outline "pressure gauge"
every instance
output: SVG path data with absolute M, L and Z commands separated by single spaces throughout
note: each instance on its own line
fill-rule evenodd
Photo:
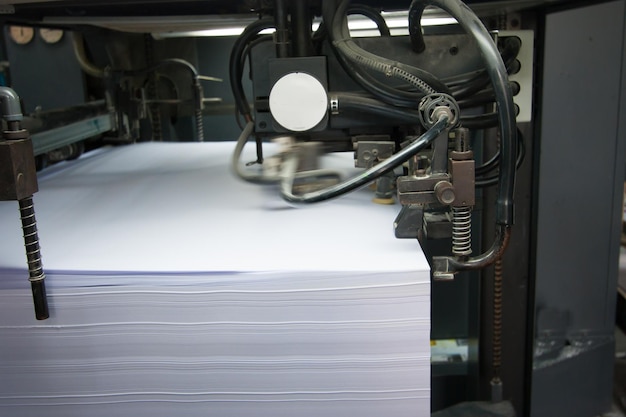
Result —
M 33 40 L 34 36 L 34 30 L 32 27 L 20 26 L 9 26 L 9 34 L 11 38 L 14 42 L 18 44 L 23 45 L 27 44 Z
M 64 33 L 63 30 L 59 29 L 42 28 L 38 31 L 43 41 L 49 44 L 53 44 L 59 42 L 62 38 Z

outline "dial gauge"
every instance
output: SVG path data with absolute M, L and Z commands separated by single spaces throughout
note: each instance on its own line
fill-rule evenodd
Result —
M 63 30 L 59 29 L 42 28 L 39 30 L 39 34 L 45 43 L 52 44 L 59 42 L 62 38 L 64 33 Z
M 10 26 L 9 31 L 10 36 L 13 41 L 18 44 L 23 45 L 31 42 L 34 37 L 34 30 L 32 27 L 20 26 Z

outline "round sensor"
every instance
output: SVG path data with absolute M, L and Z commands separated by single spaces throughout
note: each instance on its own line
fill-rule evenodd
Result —
M 325 117 L 328 105 L 327 93 L 321 82 L 311 75 L 300 72 L 293 72 L 283 76 L 273 86 L 269 96 L 269 104 L 271 113 L 275 120 L 285 129 L 300 132 L 310 130 L 319 124 Z

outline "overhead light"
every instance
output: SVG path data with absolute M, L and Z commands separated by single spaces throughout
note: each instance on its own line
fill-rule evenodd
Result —
M 239 36 L 244 30 L 246 26 L 240 25 L 235 26 L 221 27 L 216 27 L 204 30 L 199 30 L 179 32 L 164 32 L 152 33 L 156 39 L 179 37 L 226 37 Z M 372 36 L 376 36 L 378 32 L 376 24 L 370 19 L 357 15 L 348 17 L 348 26 L 352 37 Z M 408 34 L 408 11 L 398 12 L 382 13 L 389 28 L 392 35 L 404 35 Z M 422 26 L 436 26 L 456 24 L 457 22 L 453 17 L 447 17 L 433 13 L 424 13 L 423 17 L 421 21 Z M 319 20 L 313 21 L 312 30 L 315 31 L 319 26 Z M 274 32 L 274 29 L 268 29 L 261 32 L 261 34 L 270 34 Z
M 152 34 L 157 39 L 161 38 L 182 37 L 235 37 L 241 35 L 245 28 L 241 26 L 234 27 L 230 27 L 211 29 L 194 31 L 182 32 L 164 33 Z M 271 34 L 275 32 L 274 28 L 261 31 L 260 34 Z

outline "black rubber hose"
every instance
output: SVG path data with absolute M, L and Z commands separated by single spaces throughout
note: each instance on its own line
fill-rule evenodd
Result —
M 330 46 L 338 61 L 346 73 L 359 85 L 367 92 L 388 104 L 395 106 L 415 108 L 425 94 L 422 93 L 410 92 L 398 90 L 388 85 L 381 82 L 351 62 L 333 46 L 331 41 Z M 324 31 L 328 32 L 328 26 L 323 22 L 329 22 L 333 20 L 335 10 L 334 3 L 328 1 L 324 1 L 323 6 L 323 12 L 324 20 L 322 23 L 324 26 Z
M 366 17 L 372 20 L 376 25 L 379 31 L 381 36 L 388 37 L 386 36 L 391 36 L 390 30 L 384 18 L 379 11 L 372 7 L 365 5 L 350 5 L 347 10 L 347 15 L 361 15 Z
M 492 88 L 488 88 L 479 92 L 468 98 L 456 101 L 460 108 L 467 108 L 481 106 L 489 104 L 494 102 L 495 98 L 494 92 Z M 520 90 L 520 85 L 516 82 L 508 82 L 511 89 L 513 96 L 517 95 Z
M 340 64 L 346 73 L 360 86 L 371 95 L 392 106 L 416 108 L 424 95 L 423 93 L 410 92 L 399 90 L 381 82 L 348 60 L 335 48 L 331 45 L 331 49 Z M 326 32 L 326 26 L 320 26 L 317 33 L 321 30 Z M 329 11 L 324 14 L 331 19 Z M 326 8 L 328 3 L 323 3 Z
M 430 94 L 436 92 L 447 92 L 449 88 L 433 75 L 421 69 L 417 68 L 375 55 L 360 48 L 350 37 L 347 21 L 346 12 L 349 0 L 342 0 L 337 7 L 327 1 L 323 3 L 323 9 L 324 19 L 327 23 L 331 22 L 329 34 L 333 46 L 341 52 L 346 58 L 360 66 L 396 78 L 400 79 L 411 84 L 423 93 Z
M 290 0 L 291 21 L 292 47 L 292 55 L 296 57 L 302 57 L 311 56 L 313 53 L 312 34 L 311 30 L 312 20 L 307 0 Z
M 349 5 L 347 12 L 348 15 L 362 15 L 372 20 L 376 25 L 380 35 L 386 37 L 391 35 L 390 30 L 384 18 L 379 11 L 372 7 L 365 5 Z M 325 22 L 322 20 L 319 25 L 318 28 L 313 35 L 313 40 L 316 42 L 320 42 L 329 36 L 328 35 Z
M 409 8 L 408 21 L 409 19 L 409 31 L 412 50 L 417 53 L 421 53 L 425 50 L 425 46 L 424 37 L 422 32 L 421 21 L 422 15 L 426 6 L 417 1 L 413 1 Z
M 339 113 L 354 111 L 356 113 L 372 115 L 376 115 L 384 118 L 391 119 L 390 122 L 397 122 L 405 124 L 410 124 L 414 125 L 419 123 L 419 114 L 417 110 L 411 110 L 407 108 L 402 108 L 390 106 L 383 102 L 373 98 L 361 96 L 356 94 L 344 93 L 330 94 L 338 103 Z
M 289 34 L 288 23 L 287 0 L 275 0 L 275 8 L 274 12 L 276 27 L 275 39 L 276 45 L 276 56 L 279 58 L 284 58 L 289 56 Z
M 426 6 L 431 5 L 440 8 L 456 19 L 466 32 L 473 36 L 476 41 L 492 84 L 498 108 L 498 119 L 501 137 L 500 153 L 501 151 L 498 191 L 496 202 L 496 222 L 498 226 L 495 239 L 491 247 L 485 252 L 475 257 L 469 258 L 445 257 L 433 260 L 440 266 L 436 267 L 444 272 L 455 272 L 460 270 L 477 269 L 482 268 L 491 264 L 502 255 L 508 244 L 510 237 L 510 228 L 514 221 L 513 200 L 516 167 L 515 136 L 515 111 L 506 68 L 498 50 L 491 37 L 480 20 L 465 4 L 458 0 L 415 0 L 417 5 Z
M 461 116 L 461 126 L 470 129 L 485 129 L 490 128 L 497 127 L 499 123 L 499 117 L 498 113 L 488 113 L 484 114 L 468 116 Z
M 395 89 L 379 81 L 366 72 L 361 70 L 346 59 L 337 51 L 335 51 L 338 61 L 355 82 L 361 86 L 362 88 L 373 96 L 390 105 L 401 107 L 416 108 L 424 95 L 423 93 L 413 92 L 409 92 Z
M 472 270 L 481 269 L 492 264 L 501 257 L 508 245 L 510 240 L 510 226 L 501 224 L 499 224 L 496 230 L 496 235 L 492 246 L 485 252 L 478 256 L 463 260 L 452 257 L 446 257 L 449 266 L 448 269 L 453 271 L 464 270 Z
M 489 85 L 490 77 L 489 73 L 485 70 L 483 70 L 465 83 L 462 84 L 456 87 L 451 88 L 453 97 L 458 100 L 468 97 L 482 90 L 485 86 Z M 521 45 L 519 38 L 515 37 L 509 37 L 504 40 L 504 47 L 501 56 L 508 74 L 509 67 L 513 66 Z
M 260 44 L 265 42 L 269 42 L 273 40 L 273 36 L 270 34 L 265 35 L 258 35 L 251 40 L 245 47 L 241 57 L 240 63 L 240 67 L 241 71 L 239 74 L 240 79 L 243 75 L 243 70 L 245 66 L 245 63 L 249 54 L 252 49 Z
M 497 168 L 500 156 L 500 150 L 498 149 L 494 155 L 486 162 L 479 166 L 475 168 L 475 174 L 476 176 L 483 175 Z
M 336 185 L 318 191 L 306 193 L 301 195 L 293 195 L 292 188 L 295 174 L 298 163 L 298 155 L 294 153 L 285 162 L 287 174 L 283 178 L 281 182 L 281 194 L 284 199 L 293 203 L 313 203 L 325 201 L 341 196 L 349 192 L 357 189 L 367 184 L 391 171 L 415 155 L 443 133 L 449 129 L 449 118 L 447 114 L 442 114 L 431 128 L 408 146 L 395 154 L 357 176 Z
M 526 149 L 522 134 L 518 128 L 517 133 L 517 152 L 516 169 L 520 168 L 525 158 L 526 153 Z M 498 183 L 498 176 L 494 174 L 494 176 L 483 178 L 476 177 L 475 183 L 477 187 L 483 187 L 495 185 Z M 484 165 L 490 164 L 494 158 L 493 158 Z M 478 175 L 478 169 L 475 170 L 476 174 Z M 499 151 L 495 154 L 498 155 Z M 497 163 L 494 165 L 497 167 Z
M 389 122 L 415 125 L 420 115 L 417 110 L 406 108 L 392 107 L 383 102 L 373 98 L 351 93 L 331 93 L 330 96 L 338 101 L 339 113 L 354 111 L 358 114 L 371 114 L 390 119 Z M 470 128 L 484 128 L 497 126 L 497 114 L 493 113 L 475 116 L 460 116 L 460 125 L 464 127 L 473 126 Z
M 442 78 L 442 82 L 443 82 L 451 88 L 458 88 L 462 85 L 472 81 L 476 77 L 486 71 L 483 69 L 478 69 L 470 72 L 457 74 Z M 505 65 L 510 75 L 519 72 L 521 64 L 517 59 L 512 59 L 510 60 L 505 60 Z M 517 58 L 519 52 L 519 48 L 515 52 L 513 58 Z M 510 40 L 510 37 L 505 38 Z M 521 46 L 521 42 L 519 45 Z
M 229 77 L 236 108 L 244 117 L 248 121 L 252 120 L 250 106 L 245 96 L 241 79 L 243 72 L 242 57 L 248 43 L 252 41 L 262 30 L 275 27 L 274 18 L 267 17 L 256 21 L 247 26 L 235 42 L 232 48 L 229 63 Z
M 250 121 L 246 125 L 240 135 L 236 143 L 235 149 L 231 159 L 231 166 L 234 173 L 241 179 L 245 181 L 257 184 L 273 184 L 282 180 L 283 176 L 280 172 L 273 176 L 263 173 L 259 173 L 247 172 L 241 165 L 241 159 L 244 148 L 252 136 L 254 128 L 254 122 Z M 320 169 L 318 170 L 301 172 L 293 175 L 293 179 L 304 179 L 317 176 L 337 178 L 340 176 L 334 171 Z M 257 136 L 256 145 L 257 160 L 255 163 L 261 164 L 263 161 L 262 143 Z
M 436 6 L 445 11 L 458 21 L 465 31 L 472 35 L 476 41 L 492 83 L 498 107 L 498 116 L 501 138 L 501 154 L 498 195 L 496 205 L 496 223 L 507 226 L 512 225 L 514 220 L 513 201 L 515 178 L 515 169 L 516 155 L 515 146 L 516 132 L 515 109 L 506 69 L 498 50 L 491 37 L 480 20 L 465 4 L 458 0 L 422 0 L 420 4 Z

